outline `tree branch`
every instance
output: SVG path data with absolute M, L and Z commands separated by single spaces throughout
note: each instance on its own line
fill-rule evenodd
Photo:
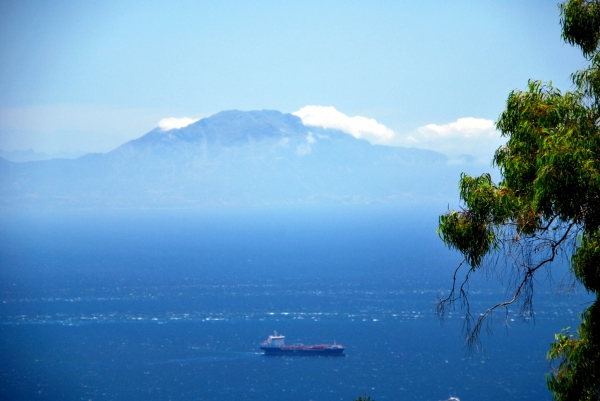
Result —
M 553 217 L 534 234 L 524 237 L 518 232 L 509 233 L 504 231 L 502 243 L 506 258 L 512 262 L 513 270 L 517 273 L 511 298 L 505 301 L 497 303 L 476 318 L 472 316 L 467 287 L 471 274 L 475 270 L 471 268 L 466 274 L 459 287 L 457 287 L 458 275 L 466 260 L 464 258 L 455 270 L 451 290 L 448 296 L 444 298 L 437 298 L 436 313 L 443 322 L 448 305 L 452 305 L 457 301 L 461 301 L 461 308 L 465 310 L 465 319 L 463 323 L 463 331 L 466 337 L 466 345 L 469 350 L 479 348 L 481 331 L 492 316 L 494 311 L 500 308 L 506 308 L 506 314 L 505 321 L 507 321 L 509 312 L 508 307 L 521 299 L 522 304 L 520 315 L 524 318 L 534 316 L 533 308 L 534 276 L 539 269 L 552 263 L 560 252 L 561 248 L 574 234 L 573 229 L 578 226 L 577 219 L 573 219 L 563 230 L 565 223 L 557 222 Z M 501 258 L 497 258 L 491 265 L 497 265 Z M 491 325 L 487 330 L 491 333 Z M 539 256 L 543 256 L 540 261 Z

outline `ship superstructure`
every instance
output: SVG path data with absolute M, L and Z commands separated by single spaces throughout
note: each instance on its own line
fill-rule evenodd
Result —
M 285 336 L 279 334 L 275 331 L 273 335 L 271 335 L 261 344 L 260 349 L 264 351 L 265 355 L 303 355 L 326 356 L 342 356 L 345 349 L 343 346 L 335 343 L 333 345 L 325 344 L 320 344 L 307 346 L 302 344 L 285 345 Z

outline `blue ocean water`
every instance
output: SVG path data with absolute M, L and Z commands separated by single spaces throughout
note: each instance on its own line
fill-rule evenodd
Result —
M 461 335 L 462 314 L 458 309 L 441 324 L 433 310 L 436 296 L 448 290 L 459 256 L 445 249 L 435 233 L 438 209 L 421 206 L 397 208 L 368 207 L 219 209 L 200 211 L 123 211 L 3 212 L 0 235 L 0 399 L 21 400 L 271 400 L 352 400 L 366 393 L 376 400 L 445 400 L 451 395 L 464 400 L 496 400 L 551 399 L 545 385 L 546 353 L 554 334 L 565 326 L 576 326 L 586 296 L 554 296 L 549 280 L 538 282 L 536 320 L 523 323 L 511 309 L 507 326 L 498 321 L 491 337 L 483 336 L 484 353 L 467 354 Z M 265 357 L 257 347 L 274 329 L 285 335 L 288 342 L 345 344 L 347 357 Z M 474 308 L 483 309 L 506 296 L 501 285 L 477 278 L 471 287 Z

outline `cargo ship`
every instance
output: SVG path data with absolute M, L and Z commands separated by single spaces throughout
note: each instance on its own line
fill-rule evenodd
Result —
M 275 331 L 273 335 L 271 335 L 260 345 L 260 349 L 264 351 L 265 355 L 300 355 L 323 356 L 344 356 L 343 352 L 346 349 L 341 345 L 334 343 L 333 345 L 325 344 L 312 345 L 308 346 L 301 344 L 285 345 L 285 336 L 279 334 Z

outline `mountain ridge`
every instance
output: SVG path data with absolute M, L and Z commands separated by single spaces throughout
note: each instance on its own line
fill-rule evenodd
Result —
M 90 154 L 71 160 L 58 159 L 38 162 L 13 163 L 8 161 L 0 163 L 0 207 L 202 207 L 208 205 L 234 205 L 395 202 L 399 199 L 443 198 L 454 196 L 457 168 L 448 165 L 447 156 L 427 150 L 376 145 L 337 130 L 305 126 L 297 116 L 272 110 L 248 111 L 228 110 L 200 120 L 185 127 L 167 131 L 157 128 L 104 154 Z
M 185 127 L 177 129 L 164 130 L 158 127 L 141 137 L 128 142 L 121 146 L 146 144 L 152 142 L 160 141 L 166 144 L 180 140 L 188 142 L 196 142 L 202 139 L 212 142 L 217 142 L 224 145 L 229 145 L 252 138 L 258 131 L 261 137 L 275 137 L 282 134 L 295 134 L 304 127 L 300 118 L 290 114 L 286 114 L 273 110 L 267 110 L 243 112 L 238 110 L 230 110 L 217 113 L 211 116 L 199 120 Z M 225 131 L 227 136 L 221 135 Z

